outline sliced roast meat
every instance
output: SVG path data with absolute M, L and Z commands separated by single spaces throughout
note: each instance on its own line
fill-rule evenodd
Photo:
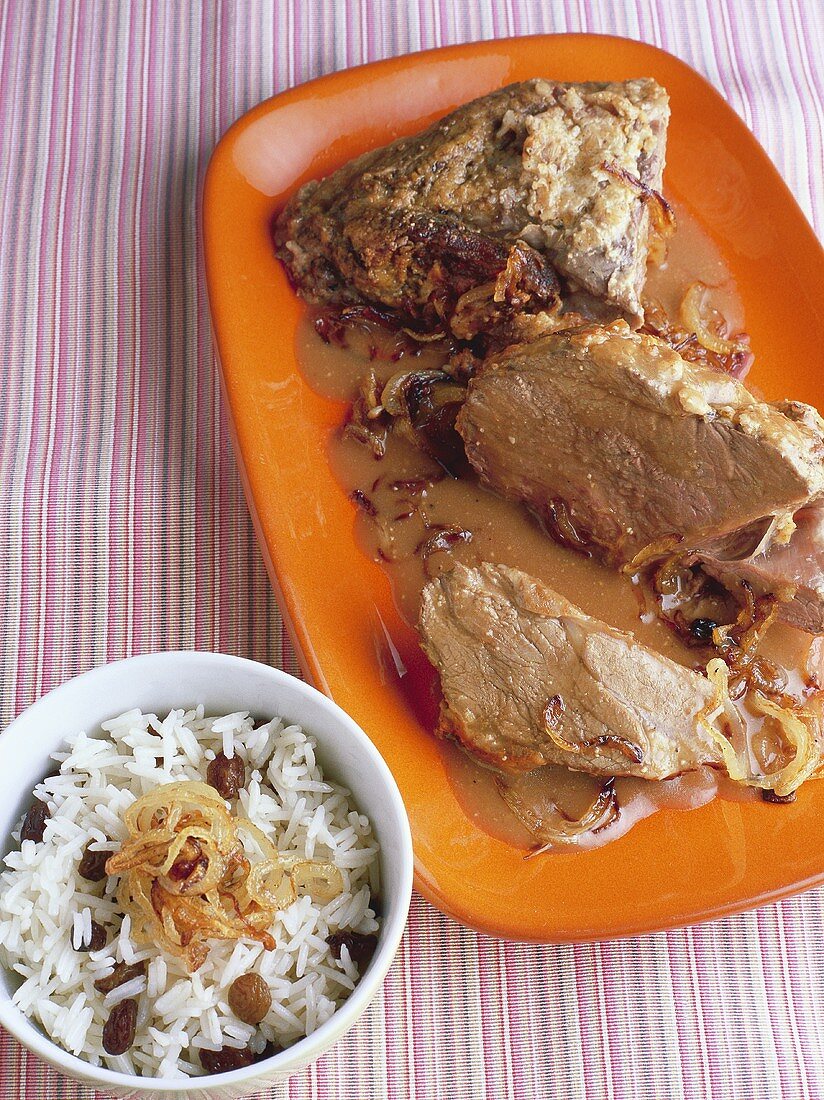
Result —
M 616 565 L 629 561 L 643 549 L 659 542 L 668 553 L 680 548 L 701 559 L 703 546 L 722 580 L 727 560 L 733 579 L 749 556 L 769 550 L 766 572 L 789 606 L 788 586 L 799 580 L 790 564 L 797 548 L 781 551 L 793 529 L 792 516 L 824 492 L 824 423 L 814 409 L 794 403 L 773 405 L 758 401 L 739 381 L 685 359 L 653 337 L 632 333 L 620 322 L 608 327 L 592 327 L 554 334 L 509 350 L 491 361 L 471 382 L 457 425 L 470 461 L 485 482 L 508 497 L 523 501 L 543 520 Z
M 275 243 L 293 282 L 307 299 L 323 303 L 372 302 L 414 316 L 426 313 L 436 301 L 442 313 L 444 288 L 456 295 L 485 286 L 497 306 L 506 298 L 513 309 L 535 311 L 552 302 L 558 292 L 553 268 L 636 323 L 643 318 L 640 296 L 645 278 L 651 228 L 659 209 L 669 109 L 667 93 L 653 80 L 574 84 L 537 79 L 503 88 L 463 106 L 421 133 L 362 155 L 322 181 L 308 183 L 291 199 L 275 225 Z M 508 275 L 504 271 L 512 258 L 518 261 Z
M 440 675 L 443 698 L 441 732 L 459 740 L 470 751 L 496 767 L 516 772 L 554 763 L 595 774 L 624 775 L 660 779 L 721 760 L 720 749 L 700 719 L 712 703 L 713 690 L 706 678 L 647 649 L 633 638 L 591 617 L 536 579 L 515 569 L 484 563 L 475 569 L 460 565 L 429 583 L 424 590 L 419 627 L 423 648 Z

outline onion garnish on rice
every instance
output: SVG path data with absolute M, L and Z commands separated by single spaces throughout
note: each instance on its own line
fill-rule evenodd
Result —
M 269 931 L 277 912 L 291 904 L 298 895 L 298 883 L 308 892 L 321 894 L 320 900 L 329 901 L 343 889 L 343 879 L 333 863 L 296 859 L 287 870 L 272 842 L 250 821 L 231 816 L 221 795 L 209 785 L 194 780 L 163 785 L 148 792 L 129 807 L 124 818 L 130 839 L 106 862 L 106 873 L 121 876 L 117 899 L 131 919 L 133 936 L 139 943 L 159 943 L 168 953 L 182 957 L 191 973 L 200 968 L 208 955 L 210 939 L 238 940 L 244 937 L 260 941 L 266 950 L 274 950 L 275 942 Z M 253 866 L 241 838 L 244 832 L 255 842 L 262 856 Z

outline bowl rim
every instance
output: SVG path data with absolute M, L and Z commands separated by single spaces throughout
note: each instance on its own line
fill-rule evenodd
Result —
M 285 1076 L 318 1057 L 359 1019 L 380 988 L 396 954 L 405 928 L 412 891 L 413 867 L 412 838 L 406 810 L 393 775 L 375 745 L 351 717 L 328 696 L 291 674 L 262 662 L 220 652 L 191 650 L 164 650 L 108 662 L 64 681 L 23 710 L 0 734 L 0 760 L 12 753 L 19 730 L 55 705 L 65 695 L 127 666 L 138 671 L 161 662 L 179 666 L 181 674 L 181 695 L 186 691 L 182 678 L 186 670 L 202 664 L 238 671 L 252 668 L 265 674 L 274 683 L 318 704 L 332 726 L 342 727 L 377 770 L 399 830 L 402 860 L 400 902 L 391 917 L 384 917 L 376 951 L 366 973 L 345 1001 L 318 1029 L 281 1051 L 244 1068 L 223 1073 L 177 1078 L 134 1075 L 95 1065 L 63 1049 L 38 1028 L 8 997 L 0 993 L 0 1023 L 21 1045 L 60 1071 L 95 1081 L 95 1086 L 133 1089 L 133 1093 L 162 1090 L 183 1094 L 193 1089 L 225 1088 L 264 1078 L 280 1070 Z M 23 1023 L 34 1028 L 34 1034 L 24 1034 Z

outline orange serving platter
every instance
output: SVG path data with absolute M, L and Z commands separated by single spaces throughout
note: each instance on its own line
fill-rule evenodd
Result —
M 309 390 L 296 365 L 295 334 L 303 310 L 272 251 L 269 232 L 272 216 L 298 184 L 328 173 L 358 153 L 421 128 L 458 105 L 507 83 L 542 75 L 567 82 L 653 76 L 671 93 L 672 116 L 664 187 L 692 212 L 721 249 L 739 284 L 757 362 L 752 378 L 768 398 L 791 397 L 824 406 L 820 362 L 824 325 L 818 297 L 824 284 L 824 255 L 810 227 L 762 149 L 724 100 L 691 68 L 663 51 L 634 42 L 601 36 L 563 35 L 465 45 L 399 58 L 323 77 L 264 102 L 237 122 L 219 143 L 207 172 L 203 212 L 206 267 L 214 333 L 241 470 L 250 506 L 280 605 L 308 677 L 357 719 L 381 751 L 398 781 L 413 826 L 418 890 L 438 907 L 465 924 L 507 938 L 559 941 L 614 937 L 703 920 L 779 898 L 824 880 L 824 781 L 808 783 L 791 806 L 716 801 L 689 813 L 662 812 L 603 849 L 533 859 L 478 830 L 456 801 L 434 739 L 419 716 L 432 708 L 406 687 L 426 681 L 415 637 L 396 612 L 385 575 L 355 544 L 353 506 L 332 475 L 325 455 L 329 434 L 341 422 L 344 407 Z M 410 671 L 399 679 L 398 660 Z

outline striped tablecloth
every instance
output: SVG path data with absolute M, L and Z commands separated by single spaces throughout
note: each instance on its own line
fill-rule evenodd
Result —
M 0 359 L 0 714 L 3 723 L 66 677 L 108 660 L 163 648 L 218 648 L 297 670 L 254 541 L 230 449 L 211 348 L 197 224 L 198 198 L 208 157 L 221 132 L 243 111 L 274 92 L 336 68 L 424 47 L 497 36 L 580 30 L 617 33 L 662 45 L 707 75 L 755 130 L 820 233 L 823 226 L 822 149 L 824 7 L 820 0 L 492 0 L 196 2 L 10 0 L 0 17 Z M 416 898 L 402 949 L 381 996 L 361 1024 L 317 1065 L 265 1094 L 277 1098 L 515 1100 L 637 1099 L 642 1100 L 820 1100 L 824 1095 L 824 892 L 819 892 L 708 926 L 601 945 L 542 947 L 496 942 L 460 928 Z M 57 1079 L 3 1035 L 0 1039 L 0 1098 L 80 1097 L 85 1090 Z

